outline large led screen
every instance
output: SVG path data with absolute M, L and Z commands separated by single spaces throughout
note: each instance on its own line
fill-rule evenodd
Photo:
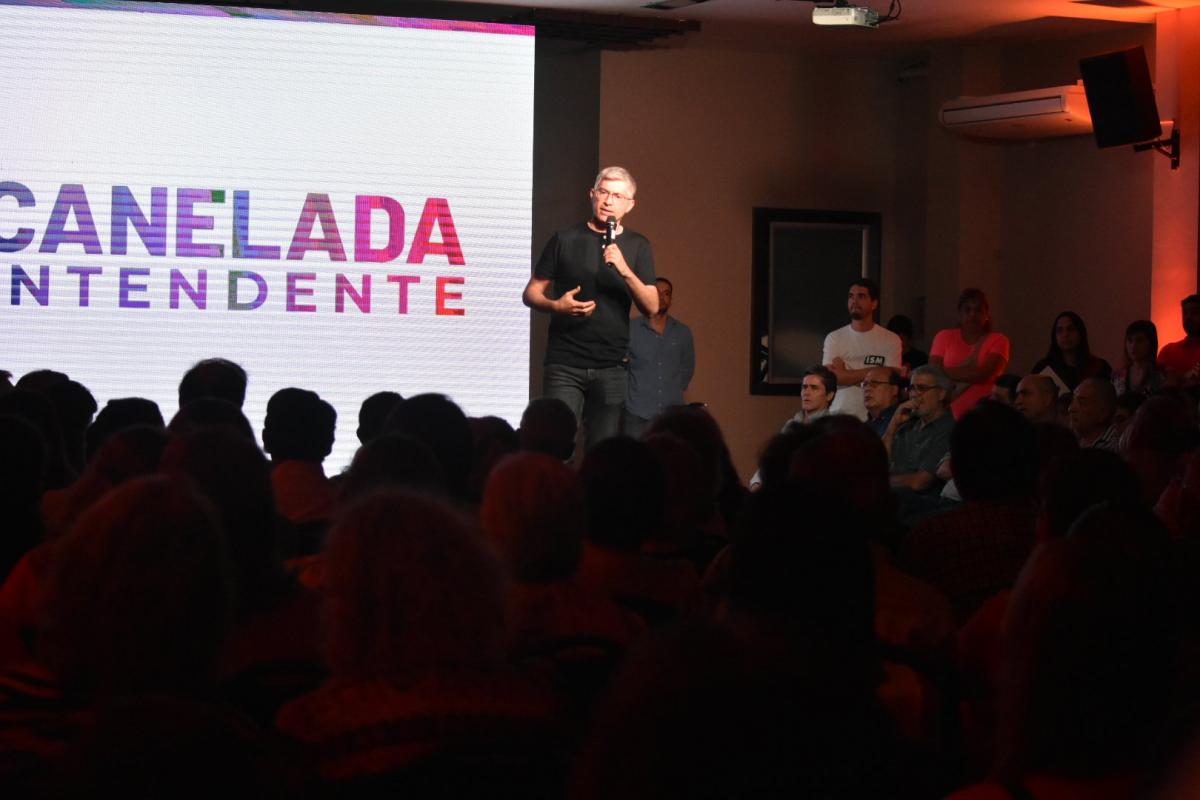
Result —
M 529 317 L 520 300 L 530 260 L 534 37 L 530 27 L 219 7 L 128 3 L 0 2 L 0 282 L 0 367 L 18 375 L 37 368 L 56 368 L 89 387 L 100 402 L 127 395 L 152 398 L 168 418 L 176 411 L 178 379 L 196 360 L 219 355 L 239 362 L 251 376 L 244 412 L 259 429 L 270 394 L 289 385 L 315 390 L 338 410 L 337 442 L 328 467 L 340 469 L 354 452 L 358 404 L 375 391 L 444 392 L 474 416 L 496 414 L 516 423 L 528 397 Z

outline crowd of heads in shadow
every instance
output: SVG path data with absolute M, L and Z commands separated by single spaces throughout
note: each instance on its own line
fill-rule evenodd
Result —
M 337 414 L 317 393 L 289 386 L 272 394 L 261 433 L 241 413 L 248 377 L 236 363 L 215 358 L 198 364 L 180 380 L 178 412 L 167 422 L 153 402 L 132 396 L 97 405 L 85 387 L 49 369 L 26 375 L 0 397 L 0 580 L 0 780 L 27 796 L 70 797 L 113 791 L 186 797 L 252 791 L 267 796 L 751 797 L 991 797 L 988 786 L 1053 798 L 1088 786 L 1096 797 L 1187 797 L 1195 745 L 1200 549 L 1200 459 L 1195 397 L 1184 390 L 1150 398 L 1135 410 L 1120 455 L 1081 448 L 1066 429 L 986 400 L 955 424 L 950 451 L 962 504 L 937 514 L 904 519 L 880 435 L 850 416 L 827 416 L 777 435 L 762 446 L 757 493 L 743 488 L 717 421 L 703 408 L 669 408 L 637 439 L 618 436 L 577 454 L 575 417 L 561 400 L 532 400 L 515 430 L 499 417 L 470 418 L 446 395 L 379 392 L 361 403 L 357 455 L 341 475 L 324 474 Z

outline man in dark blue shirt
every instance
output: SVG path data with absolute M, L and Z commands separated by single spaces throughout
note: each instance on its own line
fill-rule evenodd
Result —
M 649 317 L 640 317 L 631 324 L 629 347 L 629 368 L 622 426 L 624 434 L 639 437 L 651 420 L 665 408 L 683 403 L 683 394 L 693 376 L 695 364 L 693 337 L 688 326 L 668 314 L 673 298 L 673 285 L 667 278 L 657 277 L 655 283 L 659 300 L 657 312 Z
M 893 415 L 900 403 L 900 392 L 904 382 L 895 368 L 882 366 L 870 369 L 862 383 L 864 405 L 867 411 L 866 424 L 882 438 L 887 431 Z

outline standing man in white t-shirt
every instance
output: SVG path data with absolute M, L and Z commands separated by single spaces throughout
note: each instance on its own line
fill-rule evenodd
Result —
M 862 420 L 867 419 L 867 411 L 864 405 L 861 384 L 870 369 L 881 366 L 896 367 L 901 366 L 901 341 L 898 336 L 874 321 L 878 305 L 878 286 L 870 279 L 860 278 L 850 286 L 847 303 L 851 324 L 828 333 L 824 341 L 822 363 L 837 376 L 838 389 L 829 413 L 852 414 Z

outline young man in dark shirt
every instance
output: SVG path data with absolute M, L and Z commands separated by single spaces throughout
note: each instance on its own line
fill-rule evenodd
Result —
M 636 182 L 621 166 L 601 169 L 589 194 L 592 212 L 588 221 L 556 232 L 547 244 L 524 291 L 523 302 L 532 309 L 552 314 L 545 361 L 543 395 L 564 400 L 585 427 L 587 447 L 617 433 L 626 391 L 626 357 L 629 339 L 630 304 L 636 304 L 642 315 L 653 316 L 658 306 L 653 257 L 648 239 L 622 225 L 623 218 L 635 205 Z M 613 223 L 613 242 L 605 245 L 606 230 L 610 218 Z

